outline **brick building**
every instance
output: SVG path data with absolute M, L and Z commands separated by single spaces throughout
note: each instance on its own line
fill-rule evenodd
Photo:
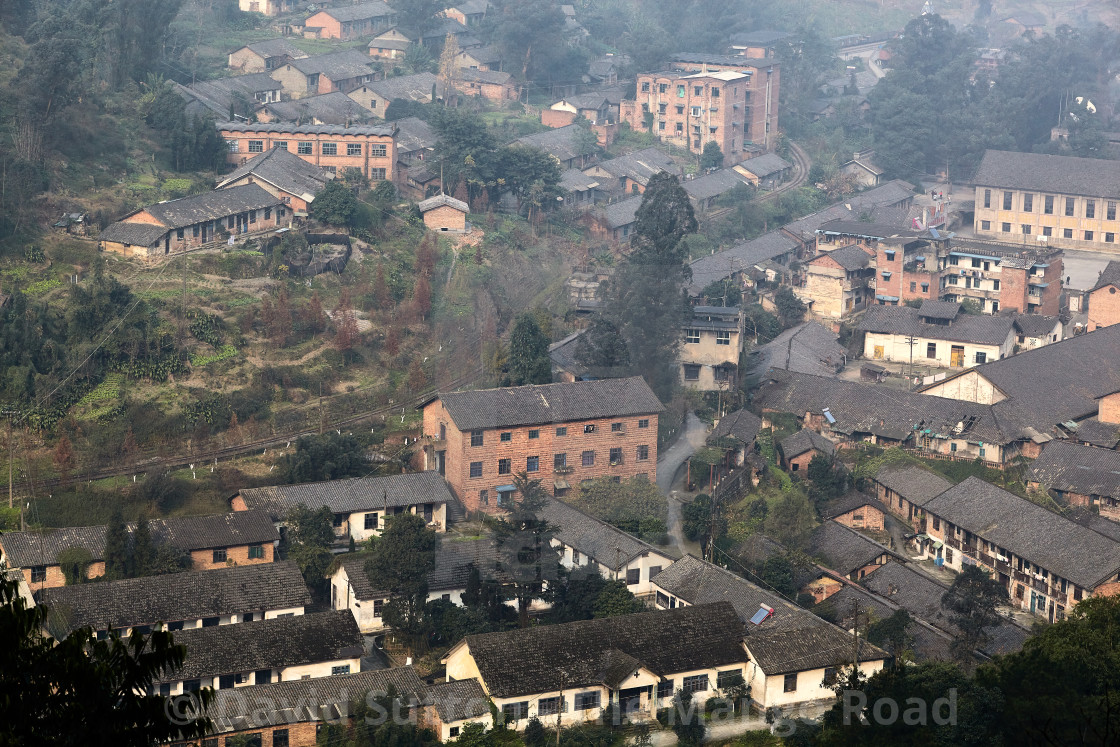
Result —
M 1092 331 L 1107 326 L 1120 323 L 1120 261 L 1112 260 L 1100 274 L 1097 282 L 1089 294 L 1088 305 L 1088 329 Z
M 975 191 L 974 231 L 978 237 L 1035 245 L 1042 243 L 1055 247 L 1116 253 L 1120 219 L 1117 206 L 1120 201 L 1120 172 L 1110 160 L 990 150 L 985 153 L 974 179 Z
M 827 504 L 821 511 L 822 519 L 831 520 L 853 529 L 861 529 L 881 532 L 885 531 L 885 525 L 887 509 L 878 499 L 857 491 L 852 491 L 847 494 Z
M 228 59 L 228 68 L 244 73 L 268 72 L 289 60 L 307 57 L 307 53 L 298 48 L 287 39 L 282 37 L 249 44 L 230 53 Z
M 421 213 L 426 227 L 430 230 L 444 232 L 464 233 L 467 229 L 466 217 L 469 212 L 469 204 L 445 194 L 438 194 L 419 203 L 418 208 Z
M 277 198 L 298 216 L 306 216 L 309 206 L 319 192 L 335 176 L 331 172 L 319 168 L 284 149 L 275 147 L 250 159 L 218 182 L 217 189 L 225 189 L 255 183 Z
M 263 512 L 254 511 L 197 517 L 151 520 L 149 526 L 155 545 L 166 544 L 189 556 L 193 570 L 205 570 L 236 565 L 274 562 L 274 546 L 279 542 L 280 536 L 269 516 Z M 60 555 L 69 548 L 81 548 L 89 553 L 90 558 L 85 577 L 92 579 L 104 575 L 107 525 L 86 527 L 74 527 L 40 531 L 10 532 L 0 535 L 0 559 L 8 568 L 21 569 L 32 591 L 65 585 L 65 577 L 61 568 Z M 129 524 L 125 530 L 130 534 L 135 533 L 135 525 Z
M 384 2 L 368 2 L 363 4 L 343 6 L 321 10 L 308 17 L 304 22 L 304 33 L 324 38 L 347 40 L 375 33 L 387 28 L 396 22 L 397 13 Z
M 1113 449 L 1100 448 L 1061 441 L 1052 441 L 1046 445 L 1041 455 L 1031 464 L 1026 480 L 1029 487 L 1048 490 L 1053 497 L 1067 505 L 1088 508 L 1099 511 L 1100 516 L 1120 523 L 1120 452 Z M 1113 426 L 1120 430 L 1120 421 Z
M 653 482 L 656 478 L 658 416 L 663 406 L 641 377 L 442 393 L 422 405 L 425 468 L 439 471 L 469 511 L 500 512 L 515 492 L 514 475 L 524 472 L 531 478 L 541 478 L 545 487 L 560 498 L 583 481 L 600 477 L 623 478 L 644 475 Z
M 272 69 L 270 76 L 281 85 L 285 93 L 295 99 L 338 91 L 346 92 L 359 85 L 371 82 L 378 76 L 373 71 L 371 58 L 355 50 L 337 52 L 290 60 Z
M 229 146 L 228 163 L 239 166 L 253 156 L 275 147 L 280 147 L 328 171 L 338 173 L 347 168 L 357 168 L 372 181 L 393 180 L 396 156 L 395 127 L 387 125 L 343 127 L 335 125 L 301 125 L 293 123 L 275 123 L 271 124 L 222 122 L 217 125 L 220 133 Z
M 832 441 L 812 429 L 803 429 L 781 441 L 779 445 L 782 466 L 792 472 L 806 473 L 809 465 L 814 457 L 821 456 L 830 459 L 836 454 L 836 448 Z
M 887 464 L 882 467 L 873 479 L 877 497 L 893 514 L 905 520 L 916 529 L 920 526 L 923 514 L 922 507 L 936 496 L 951 488 L 953 484 L 938 474 L 913 465 L 893 465 Z

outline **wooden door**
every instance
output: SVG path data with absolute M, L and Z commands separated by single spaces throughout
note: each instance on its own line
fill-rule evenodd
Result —
M 951 367 L 962 367 L 964 362 L 964 350 L 963 346 L 951 346 Z

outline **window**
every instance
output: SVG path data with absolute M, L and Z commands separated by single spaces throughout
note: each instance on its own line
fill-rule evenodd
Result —
M 579 711 L 584 710 L 588 710 L 599 707 L 601 695 L 598 691 L 585 693 L 577 693 L 574 697 L 574 710 Z
M 648 460 L 649 456 L 649 445 L 638 445 L 636 448 L 636 457 L 638 461 L 643 461 Z
M 471 430 L 471 447 L 479 447 L 484 445 L 484 432 L 480 429 Z
M 638 424 L 638 428 L 649 428 L 649 419 L 639 419 Z
M 272 208 L 268 207 L 270 208 L 265 208 L 264 211 L 263 219 L 267 221 L 271 219 Z
M 347 143 L 346 148 L 346 156 L 362 156 L 362 144 L 358 143 Z
M 784 692 L 788 693 L 797 691 L 797 672 L 784 675 Z
M 519 701 L 521 702 L 511 703 L 503 705 L 502 710 L 503 719 L 507 722 L 512 722 L 527 718 L 528 710 L 528 701 Z
M 453 739 L 458 738 L 460 731 L 460 727 L 454 726 L 455 727 L 450 727 L 449 732 L 449 736 Z
M 498 459 L 498 475 L 504 475 L 511 474 L 511 459 L 507 458 L 503 459 Z
M 248 140 L 248 152 L 253 153 L 262 153 L 264 149 L 262 140 Z
M 685 332 L 685 342 L 688 344 L 697 344 L 700 342 L 701 336 L 700 330 L 688 328 Z
M 469 476 L 472 478 L 479 478 L 483 476 L 483 467 L 481 461 L 470 462 L 469 471 Z
M 1033 212 L 1033 194 L 1028 193 L 1023 196 L 1023 212 Z
M 1104 241 L 1107 243 L 1113 243 L 1115 240 L 1115 234 L 1112 232 L 1104 232 Z
M 708 679 L 707 675 L 696 675 L 690 676 L 684 678 L 682 688 L 686 692 L 691 693 L 708 690 Z
M 658 92 L 661 93 L 666 93 L 667 91 L 668 84 L 664 83 L 660 83 L 658 86 Z
M 255 670 L 254 677 L 254 683 L 258 685 L 263 684 L 269 684 L 271 681 L 271 677 L 272 673 L 270 669 Z
M 683 98 L 686 96 L 685 85 L 677 85 L 677 94 L 678 98 Z
M 383 144 L 370 144 L 370 157 L 387 157 L 387 145 L 382 143 Z
M 235 140 L 227 140 L 226 142 L 227 148 L 229 152 L 235 153 L 239 152 L 239 141 Z
M 1075 214 L 1075 202 L 1074 198 L 1067 197 L 1065 200 L 1065 215 L 1068 217 L 1073 217 Z
M 981 229 L 986 231 L 991 229 L 991 222 L 988 220 L 981 220 Z
M 192 228 L 192 236 L 196 238 L 200 237 L 200 226 L 196 223 Z
M 1094 236 L 1094 232 L 1090 230 L 1084 231 L 1084 240 L 1089 241 L 1093 240 Z
M 1063 238 L 1069 239 L 1073 239 L 1073 229 L 1069 228 L 1063 228 Z
M 183 682 L 183 692 L 197 692 L 201 690 L 201 679 L 191 679 Z
M 956 267 L 959 263 L 959 255 L 950 255 L 949 264 Z
M 917 285 L 915 281 L 913 281 L 909 283 L 910 287 L 909 290 L 912 292 L 916 292 L 916 289 Z
M 952 452 L 956 452 L 959 445 L 955 442 L 951 442 L 950 445 L 950 451 Z
M 227 558 L 227 550 L 223 548 L 224 549 L 214 549 L 212 555 L 214 563 L 222 563 L 226 562 Z
M 554 469 L 557 470 L 565 469 L 567 465 L 566 453 L 558 453 L 554 455 Z
M 35 566 L 31 568 L 31 583 L 43 583 L 46 579 L 46 566 Z
M 1012 192 L 1008 191 L 1003 191 L 1003 210 L 1012 210 Z
M 974 359 L 976 364 L 981 364 L 986 363 L 986 352 L 976 351 Z
M 500 432 L 500 442 L 511 442 L 512 438 L 512 432 Z
M 341 528 L 343 523 L 344 518 L 342 514 L 334 514 L 333 519 L 333 528 Z
M 538 439 L 540 434 L 539 429 L 532 429 L 528 431 L 528 439 Z
M 936 343 L 931 342 L 927 344 L 926 358 L 937 358 L 936 347 Z
M 488 505 L 488 489 L 481 489 L 479 492 L 479 501 L 480 505 Z
M 350 673 L 350 664 L 333 666 L 332 665 L 331 676 L 340 675 L 345 675 Z
M 558 437 L 562 437 L 567 435 L 567 427 L 557 427 L 554 434 Z
M 275 729 L 272 733 L 272 747 L 289 747 L 289 729 Z
M 609 461 L 612 466 L 623 464 L 623 455 L 621 447 L 612 447 L 609 452 Z
M 984 208 L 991 208 L 991 189 L 985 189 L 984 194 L 983 204 Z
M 537 712 L 537 716 L 557 715 L 556 714 L 567 711 L 566 702 L 560 697 L 551 697 L 547 698 L 542 698 L 538 700 Z
M 934 516 L 933 521 L 933 528 L 936 532 L 940 530 L 940 519 Z
M 383 167 L 370 167 L 370 179 L 374 181 L 384 181 L 387 177 L 387 170 Z
M 1021 230 L 1022 234 L 1029 235 L 1032 233 L 1032 226 L 1029 224 L 1021 224 Z
M 596 424 L 586 424 L 584 427 L 584 434 L 592 433 L 596 432 L 597 428 Z
M 626 581 L 627 585 L 632 585 L 640 583 L 640 568 L 636 568 L 634 569 L 628 569 L 626 575 Z
M 1044 202 L 1043 213 L 1048 215 L 1053 214 L 1054 210 L 1054 197 L 1051 195 L 1046 195 L 1043 199 Z
M 692 364 L 683 364 L 684 378 L 687 381 L 698 381 L 701 367 L 700 365 Z
M 678 122 L 676 123 L 675 124 L 675 131 L 678 133 L 683 133 L 683 124 L 684 123 Z
M 667 112 L 667 104 L 663 103 L 662 102 L 659 106 L 659 113 L 662 114 L 666 114 Z
M 647 92 L 647 94 L 650 90 L 650 82 L 646 81 L 641 83 L 641 91 L 643 92 Z
M 611 432 L 620 432 L 624 431 L 622 422 L 615 422 L 611 424 Z
M 255 223 L 257 218 L 256 214 L 256 210 L 250 210 L 249 213 L 249 223 Z
M 218 689 L 232 689 L 235 684 L 235 676 L 231 674 L 219 676 L 219 682 Z
M 183 630 L 184 626 L 184 621 L 176 621 L 168 624 L 168 631 L 176 631 Z
M 717 672 L 717 689 L 724 690 L 736 683 L 742 678 L 742 674 L 741 670 L 726 670 Z
M 725 345 L 730 346 L 731 331 L 716 331 L 716 345 Z
M 659 699 L 666 698 L 672 698 L 675 691 L 675 684 L 674 680 L 664 680 L 666 681 L 659 682 L 657 686 L 657 696 Z
M 310 141 L 299 141 L 297 145 L 297 153 L 300 155 L 313 155 L 313 143 Z
M 535 472 L 539 471 L 539 456 L 530 456 L 526 458 L 526 472 Z
M 325 156 L 333 156 L 337 155 L 337 144 L 332 142 L 325 142 L 321 144 L 321 154 Z
M 682 105 L 678 105 L 675 107 L 676 113 L 676 114 L 681 115 L 685 114 L 684 113 L 684 106 Z M 678 125 L 679 127 L 679 122 Z
M 695 107 L 691 107 L 690 112 L 691 116 L 695 117 L 699 117 L 701 113 L 701 108 L 697 106 L 693 106 Z
M 582 452 L 581 457 L 581 463 L 583 467 L 589 467 L 594 466 L 595 456 L 595 452 L 592 450 L 587 450 Z
M 214 627 L 219 625 L 220 619 L 219 617 L 207 617 L 202 619 L 202 627 Z
M 1008 234 L 1011 230 L 1011 226 L 1010 222 L 1003 222 L 1001 225 L 1001 231 Z
M 1106 206 L 1106 220 L 1116 220 L 1116 211 L 1117 205 L 1116 201 L 1107 201 Z
M 720 89 L 717 87 L 713 87 L 711 90 L 711 96 L 715 98 L 721 97 L 720 96 Z
M 1042 230 L 1042 235 L 1048 237 L 1052 236 L 1052 227 L 1048 226 L 1044 226 L 1041 230 Z
M 248 549 L 248 557 L 250 560 L 255 559 L 264 559 L 264 550 L 263 545 L 257 544 L 255 545 L 250 545 Z
M 1095 200 L 1086 200 L 1085 217 L 1087 218 L 1095 218 Z

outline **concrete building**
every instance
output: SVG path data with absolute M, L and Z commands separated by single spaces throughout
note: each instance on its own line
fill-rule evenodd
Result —
M 1120 199 L 1120 173 L 1109 160 L 990 150 L 985 153 L 975 176 L 975 210 L 974 229 L 977 236 L 1028 245 L 1045 244 L 1054 247 L 1116 253 L 1120 225 L 1116 207 Z
M 865 358 L 946 368 L 970 367 L 1012 355 L 1015 348 L 1016 330 L 1013 318 L 1002 316 L 981 316 L 960 314 L 960 304 L 940 301 L 924 301 L 919 309 L 906 306 L 872 306 L 859 322 L 859 330 L 865 333 L 863 354 Z
M 239 8 L 242 12 L 250 12 L 261 13 L 267 16 L 274 17 L 294 10 L 297 6 L 296 0 L 239 0 L 238 4 Z
M 684 331 L 684 338 L 679 350 L 679 359 L 681 367 L 681 384 L 687 388 L 702 391 L 732 391 L 738 386 L 738 365 L 743 343 L 743 318 L 740 306 L 721 307 L 717 306 L 693 306 L 692 317 Z
M 795 290 L 808 307 L 811 315 L 818 319 L 845 319 L 865 309 L 873 300 L 875 270 L 871 253 L 857 245 L 848 245 L 820 254 L 805 264 L 805 286 Z
M 269 124 L 224 122 L 217 125 L 220 135 L 227 143 L 229 151 L 227 159 L 230 164 L 239 166 L 255 155 L 277 147 L 293 153 L 308 162 L 336 174 L 347 168 L 356 168 L 372 181 L 394 180 L 396 159 L 395 128 L 390 125 L 366 125 L 347 127 L 332 125 L 303 125 L 292 123 L 277 123 Z

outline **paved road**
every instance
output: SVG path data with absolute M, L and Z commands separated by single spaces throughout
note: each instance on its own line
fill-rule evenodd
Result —
M 1079 290 L 1091 289 L 1095 285 L 1099 275 L 1109 261 L 1120 259 L 1120 253 L 1107 253 L 1076 250 L 1065 250 L 1063 261 L 1064 274 L 1070 279 L 1067 287 Z
M 668 515 L 667 528 L 674 544 L 682 555 L 690 553 L 700 556 L 699 544 L 686 540 L 683 534 L 682 526 L 681 505 L 676 488 L 683 481 L 684 473 L 683 467 L 690 456 L 704 445 L 707 433 L 707 426 L 690 411 L 686 417 L 685 429 L 674 444 L 659 456 L 657 468 L 657 482 L 660 489 L 668 498 Z

